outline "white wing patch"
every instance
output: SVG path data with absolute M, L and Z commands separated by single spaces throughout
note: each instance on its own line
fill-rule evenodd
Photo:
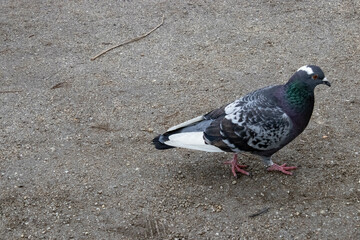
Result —
M 308 65 L 306 65 L 301 67 L 296 71 L 298 72 L 299 71 L 303 71 L 307 72 L 308 75 L 310 75 L 314 73 L 311 67 L 308 67 Z
M 210 152 L 222 152 L 224 151 L 219 148 L 215 147 L 216 146 L 206 144 L 203 137 L 203 132 L 186 132 L 182 133 L 179 133 L 173 134 L 169 136 L 169 140 L 164 142 L 164 144 L 175 147 L 178 147 L 190 149 L 203 151 Z

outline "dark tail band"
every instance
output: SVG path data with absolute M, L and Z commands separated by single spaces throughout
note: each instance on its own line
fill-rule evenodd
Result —
M 160 143 L 160 139 L 161 135 L 158 136 L 152 140 L 153 144 L 154 144 L 156 149 L 160 150 L 164 150 L 172 148 L 175 148 L 171 146 L 169 146 L 167 145 L 162 143 L 161 141 Z

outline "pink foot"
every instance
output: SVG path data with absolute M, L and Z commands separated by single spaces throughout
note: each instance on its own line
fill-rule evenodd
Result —
M 231 161 L 224 162 L 224 164 L 230 164 L 232 169 L 232 174 L 233 172 L 234 177 L 238 177 L 237 176 L 236 172 L 238 172 L 249 176 L 250 174 L 250 173 L 242 169 L 242 168 L 246 168 L 248 166 L 244 165 L 238 165 L 237 162 L 237 154 L 234 154 L 233 160 Z
M 287 167 L 285 163 L 281 165 L 275 164 L 275 163 L 268 168 L 266 169 L 269 171 L 279 171 L 283 173 L 288 175 L 292 175 L 293 173 L 286 170 L 293 170 L 298 168 L 295 166 L 291 166 Z

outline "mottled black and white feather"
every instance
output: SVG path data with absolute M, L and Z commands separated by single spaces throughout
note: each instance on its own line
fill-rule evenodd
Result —
M 278 86 L 272 86 L 264 88 L 251 93 L 237 100 L 223 108 L 223 116 L 212 122 L 208 128 L 204 130 L 204 138 L 207 143 L 218 147 L 225 151 L 238 152 L 245 151 L 256 152 L 279 148 L 289 136 L 292 124 L 288 115 L 278 106 L 277 99 L 273 97 L 269 94 L 278 88 Z M 206 115 L 211 118 L 212 112 Z

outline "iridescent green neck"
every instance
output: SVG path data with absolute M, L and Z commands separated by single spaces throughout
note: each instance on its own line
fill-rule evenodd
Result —
M 300 109 L 305 107 L 308 103 L 308 101 L 312 99 L 314 95 L 313 88 L 312 90 L 309 86 L 302 82 L 298 81 L 292 81 L 294 82 L 290 82 L 286 85 L 285 92 L 285 97 L 290 105 L 293 107 Z

